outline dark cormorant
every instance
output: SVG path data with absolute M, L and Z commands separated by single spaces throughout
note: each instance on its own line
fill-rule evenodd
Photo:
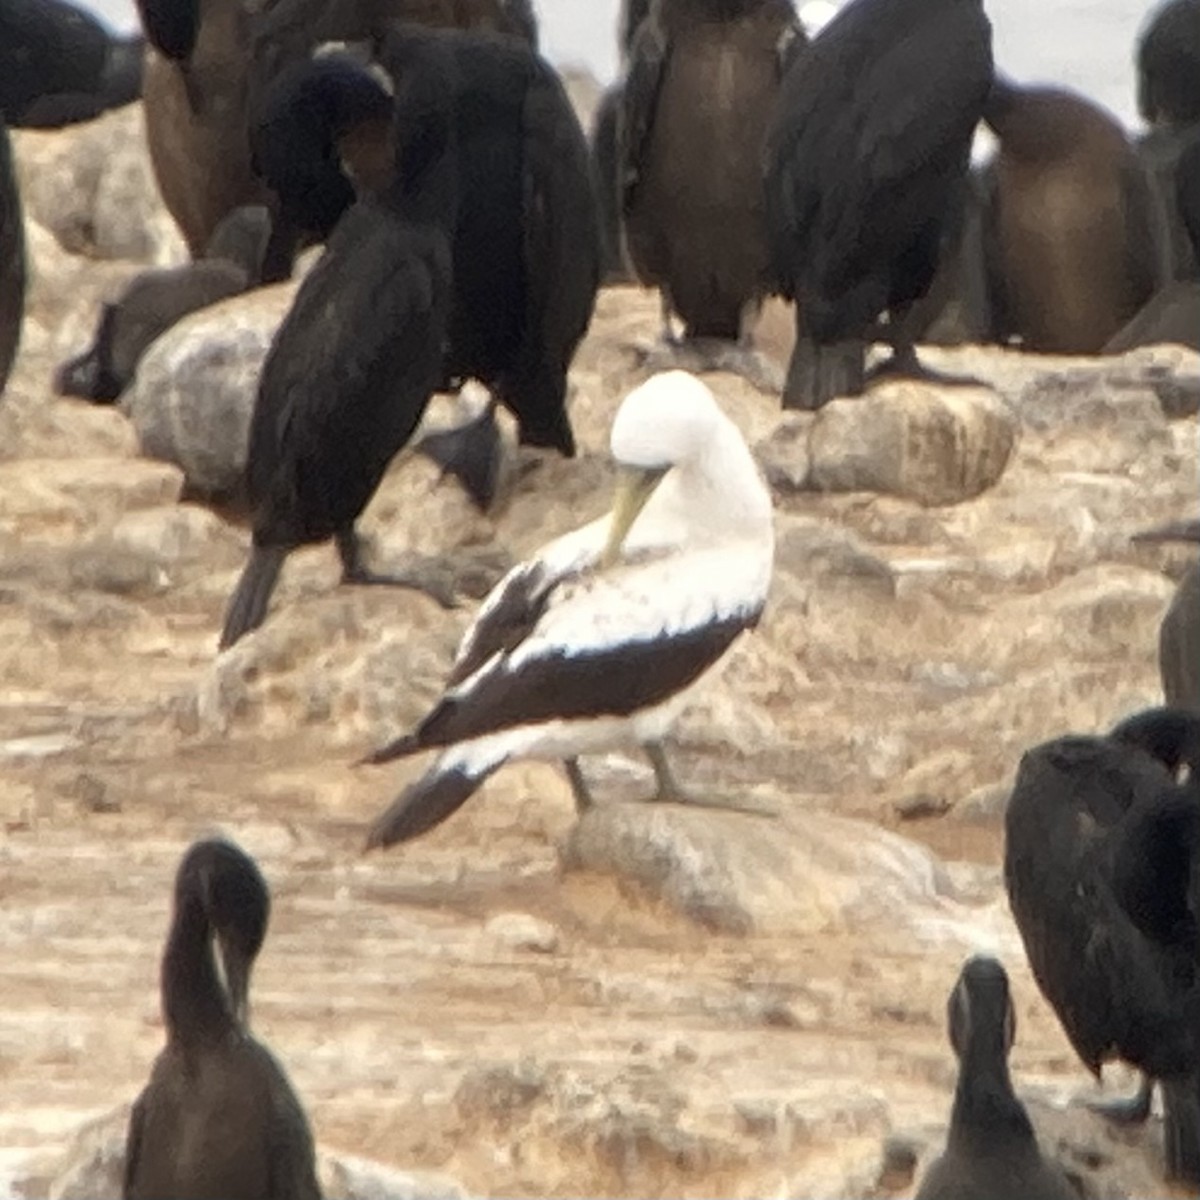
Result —
M 270 216 L 262 205 L 235 209 L 218 226 L 202 259 L 178 267 L 150 269 L 135 276 L 115 301 L 103 305 L 92 345 L 82 354 L 64 363 L 56 373 L 55 384 L 58 393 L 105 403 L 114 402 L 132 380 L 142 355 L 157 338 L 188 314 L 254 286 L 260 280 L 262 257 L 270 230 Z
M 914 1200 L 1079 1200 L 1063 1173 L 1043 1158 L 1028 1114 L 1012 1089 L 1007 1060 L 1014 1039 L 1016 1019 L 1006 972 L 997 959 L 975 956 L 965 963 L 948 1001 L 948 1032 L 960 1067 L 945 1150 L 924 1175 Z
M 384 192 L 358 201 L 338 223 L 319 262 L 304 280 L 265 360 L 251 426 L 245 485 L 254 528 L 251 557 L 230 601 L 219 646 L 227 647 L 260 624 L 287 553 L 301 545 L 335 537 L 347 582 L 387 582 L 422 588 L 447 605 L 454 602 L 443 586 L 417 575 L 378 577 L 364 567 L 354 524 L 370 500 L 392 459 L 413 434 L 439 381 L 451 299 L 451 244 L 458 203 L 461 151 L 454 138 L 454 110 L 463 103 L 453 61 L 439 36 L 411 28 L 390 41 L 397 72 L 396 171 Z
M 529 0 L 277 0 L 255 24 L 249 86 L 249 124 L 255 170 L 278 198 L 277 226 L 267 253 L 264 277 L 268 283 L 289 277 L 297 248 L 306 241 L 324 241 L 341 213 L 354 201 L 354 191 L 330 148 L 330 134 L 358 124 L 360 139 L 369 133 L 379 142 L 378 130 L 364 128 L 378 121 L 368 80 L 356 87 L 349 80 L 333 80 L 322 86 L 319 74 L 310 78 L 304 72 L 319 48 L 330 43 L 377 47 L 391 25 L 399 21 L 431 28 L 484 32 L 517 39 L 537 50 L 537 26 Z
M 1200 264 L 1200 124 L 1191 131 L 1192 136 L 1180 154 L 1175 173 L 1175 203 L 1182 224 L 1188 236 L 1194 264 Z M 1200 280 L 1200 270 L 1196 270 L 1193 275 Z
M 965 202 L 971 142 L 992 82 L 991 28 L 979 0 L 851 0 L 787 69 L 767 144 L 766 206 L 776 290 L 796 303 L 797 337 L 784 394 L 784 407 L 819 408 L 834 397 L 863 391 L 865 343 L 874 337 L 877 318 L 888 313 L 886 337 L 895 347 L 894 367 L 911 372 L 919 369 L 913 345 L 927 316 L 915 305 L 927 292 L 936 274 L 946 231 Z
M 1177 709 L 1152 709 L 1123 721 L 1106 737 L 1067 736 L 1034 747 L 1023 755 L 1006 815 L 1005 880 L 1010 903 L 1034 976 L 1080 1058 L 1098 1078 L 1103 1062 L 1120 1057 L 1164 1085 L 1168 1175 L 1200 1183 L 1200 1015 L 1197 1010 L 1200 963 L 1196 902 L 1200 863 L 1200 715 Z M 1122 1113 L 1143 1118 L 1149 1109 L 1148 1085 Z M 1189 768 L 1188 783 L 1176 783 L 1182 766 Z
M 168 1043 L 155 1062 L 149 1082 L 133 1106 L 127 1136 L 122 1200 L 320 1200 L 313 1140 L 307 1119 L 286 1075 L 272 1054 L 246 1029 L 249 977 L 266 932 L 270 903 L 268 887 L 254 861 L 228 840 L 209 839 L 196 842 L 184 856 L 176 876 L 174 914 L 162 962 L 162 1008 Z M 220 949 L 226 985 L 222 986 L 213 951 L 214 939 Z
M 4 122 L 0 119 L 0 397 L 3 392 L 18 349 L 24 312 L 25 286 L 25 256 L 23 216 L 16 170 L 10 139 Z
M 1167 231 L 1148 172 L 1117 121 L 1079 95 L 1057 88 L 1022 88 L 997 79 L 986 109 L 985 117 L 1000 143 L 991 171 L 993 183 L 985 225 L 993 318 L 998 334 L 1019 337 L 1026 349 L 1062 354 L 1097 354 L 1168 279 Z
M 629 258 L 641 282 L 661 291 L 666 341 L 672 342 L 671 313 L 682 319 L 685 338 L 737 340 L 743 335 L 743 316 L 758 305 L 768 283 L 768 251 L 763 209 L 762 161 L 765 132 L 775 106 L 787 51 L 806 40 L 790 0 L 656 0 L 634 35 L 618 121 L 618 198 Z
M 1200 560 L 1192 564 L 1180 580 L 1160 626 L 1159 645 L 1159 664 L 1165 703 L 1169 706 L 1200 712 Z M 1137 535 L 1134 540 L 1149 542 L 1180 541 L 1200 544 L 1200 521 L 1193 520 L 1173 524 Z
M 589 322 L 600 276 L 596 206 L 584 136 L 558 75 L 541 59 L 515 38 L 437 31 L 456 67 L 460 90 L 456 127 L 461 179 L 460 202 L 454 233 L 454 296 L 441 386 L 449 390 L 474 377 L 516 416 L 520 442 L 573 455 L 574 439 L 565 407 L 568 366 Z M 318 61 L 280 80 L 265 99 L 265 109 L 281 115 L 275 138 L 275 160 L 288 166 L 271 177 L 283 204 L 310 205 L 311 186 L 291 196 L 287 180 L 327 175 L 333 158 L 322 146 L 331 134 L 342 133 L 339 146 L 362 192 L 372 193 L 392 171 L 375 138 L 361 135 L 379 122 L 368 95 L 373 86 L 381 104 L 388 93 L 369 70 L 342 56 L 336 71 Z M 294 105 L 313 136 L 289 142 L 280 134 Z M 370 114 L 351 129 L 344 115 L 352 106 L 334 95 L 335 84 L 352 96 L 358 112 Z M 495 415 L 491 407 L 464 438 L 485 438 Z M 386 37 L 377 55 L 379 65 L 398 81 Z M 444 465 L 464 459 L 443 441 L 433 453 Z M 320 116 L 309 110 L 319 102 Z
M 116 37 L 90 13 L 63 0 L 5 0 L 0 7 L 0 116 L 10 127 L 51 128 L 88 120 L 107 110 L 135 101 L 141 93 L 143 39 Z
M 1182 126 L 1200 121 L 1200 0 L 1166 0 L 1154 12 L 1139 38 L 1136 52 L 1138 81 L 1138 108 L 1147 124 Z

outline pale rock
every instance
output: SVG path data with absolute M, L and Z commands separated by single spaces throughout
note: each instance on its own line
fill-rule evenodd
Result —
M 811 429 L 815 418 L 810 414 L 792 414 L 784 417 L 774 432 L 755 446 L 755 455 L 772 489 L 779 495 L 785 497 L 802 491 L 807 487 L 811 465 L 809 447 Z
M 1017 442 L 1018 423 L 1008 404 L 987 389 L 937 388 L 914 382 L 887 384 L 860 398 L 835 400 L 820 410 L 811 429 L 809 487 L 819 491 L 877 491 L 904 497 L 926 505 L 947 505 L 973 498 L 994 485 L 1003 473 Z
M 121 407 L 136 428 L 144 455 L 178 465 L 185 475 L 187 496 L 199 499 L 236 502 L 240 493 L 259 374 L 275 333 L 290 306 L 296 290 L 295 282 L 254 290 L 190 314 L 153 343 L 140 360 L 134 381 L 122 396 Z
M 511 949 L 546 954 L 553 953 L 559 946 L 559 932 L 554 925 L 531 914 L 516 912 L 497 913 L 484 926 L 484 933 L 502 945 Z
M 162 566 L 199 562 L 212 555 L 217 546 L 242 548 L 242 540 L 216 515 L 208 509 L 194 504 L 181 503 L 173 506 L 143 509 L 125 513 L 119 518 L 110 531 L 111 542 L 124 551 Z
M 572 868 L 603 871 L 641 887 L 701 925 L 726 932 L 746 934 L 826 932 L 873 920 L 906 921 L 918 909 L 938 909 L 948 884 L 934 855 L 922 846 L 873 825 L 820 812 L 736 813 L 718 807 L 649 803 L 600 804 L 585 814 L 572 832 L 563 855 Z
M 806 517 L 792 518 L 777 520 L 775 559 L 776 578 L 790 576 L 803 583 L 836 581 L 885 599 L 896 595 L 896 576 L 889 563 L 872 552 L 855 532 L 831 521 Z
M 141 105 L 135 103 L 62 131 L 14 131 L 13 138 L 23 202 L 31 218 L 52 231 L 63 247 L 74 254 L 103 259 L 124 259 L 155 266 L 173 265 L 186 259 L 183 243 L 158 194 L 144 134 Z

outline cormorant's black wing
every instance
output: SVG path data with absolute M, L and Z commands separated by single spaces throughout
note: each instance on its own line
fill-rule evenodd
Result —
M 312 517 L 340 522 L 339 509 L 362 510 L 387 463 L 418 425 L 440 370 L 447 301 L 448 249 L 440 269 L 412 253 L 411 231 L 372 202 L 359 202 L 338 222 L 323 256 L 304 281 L 265 361 L 252 422 L 246 485 L 256 510 L 271 496 L 288 506 L 286 496 L 303 493 L 330 510 Z
M 630 62 L 621 94 L 621 106 L 618 121 L 618 174 L 617 185 L 620 211 L 627 214 L 641 176 L 643 163 L 653 126 L 661 87 L 669 56 L 669 49 L 665 32 L 652 13 L 641 21 L 636 30 L 630 50 Z
M 540 61 L 526 94 L 523 112 L 523 146 L 524 262 L 526 274 L 526 342 L 541 348 L 535 352 L 559 356 L 564 366 L 589 324 L 600 279 L 598 211 L 587 142 L 557 73 Z

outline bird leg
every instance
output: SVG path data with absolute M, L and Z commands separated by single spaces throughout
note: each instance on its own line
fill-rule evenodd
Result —
M 899 314 L 896 320 L 886 326 L 876 326 L 875 335 L 892 346 L 892 353 L 889 358 L 867 370 L 865 380 L 867 386 L 894 377 L 920 380 L 938 385 L 981 387 L 988 386 L 976 377 L 937 371 L 921 362 L 916 350 L 916 341 L 925 323 L 925 311 L 918 305 L 912 305 Z
M 660 742 L 649 742 L 642 746 L 653 768 L 657 783 L 657 791 L 651 801 L 720 809 L 762 816 L 779 816 L 778 811 L 744 804 L 718 797 L 700 796 L 682 787 L 676 779 L 667 760 L 664 748 Z
M 1149 1117 L 1151 1109 L 1154 1081 L 1149 1075 L 1143 1075 L 1139 1089 L 1133 1097 L 1106 1102 L 1088 1102 L 1087 1108 L 1117 1125 L 1128 1126 L 1143 1124 Z
M 335 540 L 343 568 L 342 582 L 350 584 L 399 586 L 421 591 L 446 609 L 458 607 L 452 579 L 446 579 L 447 567 L 436 559 L 428 558 L 422 563 L 415 563 L 406 570 L 386 574 L 374 572 L 362 562 L 362 542 L 352 527 L 335 533 Z
M 581 816 L 594 807 L 595 800 L 584 776 L 578 759 L 573 757 L 564 760 L 564 765 L 573 795 L 577 814 Z

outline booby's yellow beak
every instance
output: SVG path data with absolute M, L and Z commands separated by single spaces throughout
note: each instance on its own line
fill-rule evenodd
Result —
M 611 567 L 618 559 L 625 541 L 636 519 L 666 474 L 666 468 L 644 468 L 621 466 L 618 470 L 609 534 L 600 562 L 602 568 Z

